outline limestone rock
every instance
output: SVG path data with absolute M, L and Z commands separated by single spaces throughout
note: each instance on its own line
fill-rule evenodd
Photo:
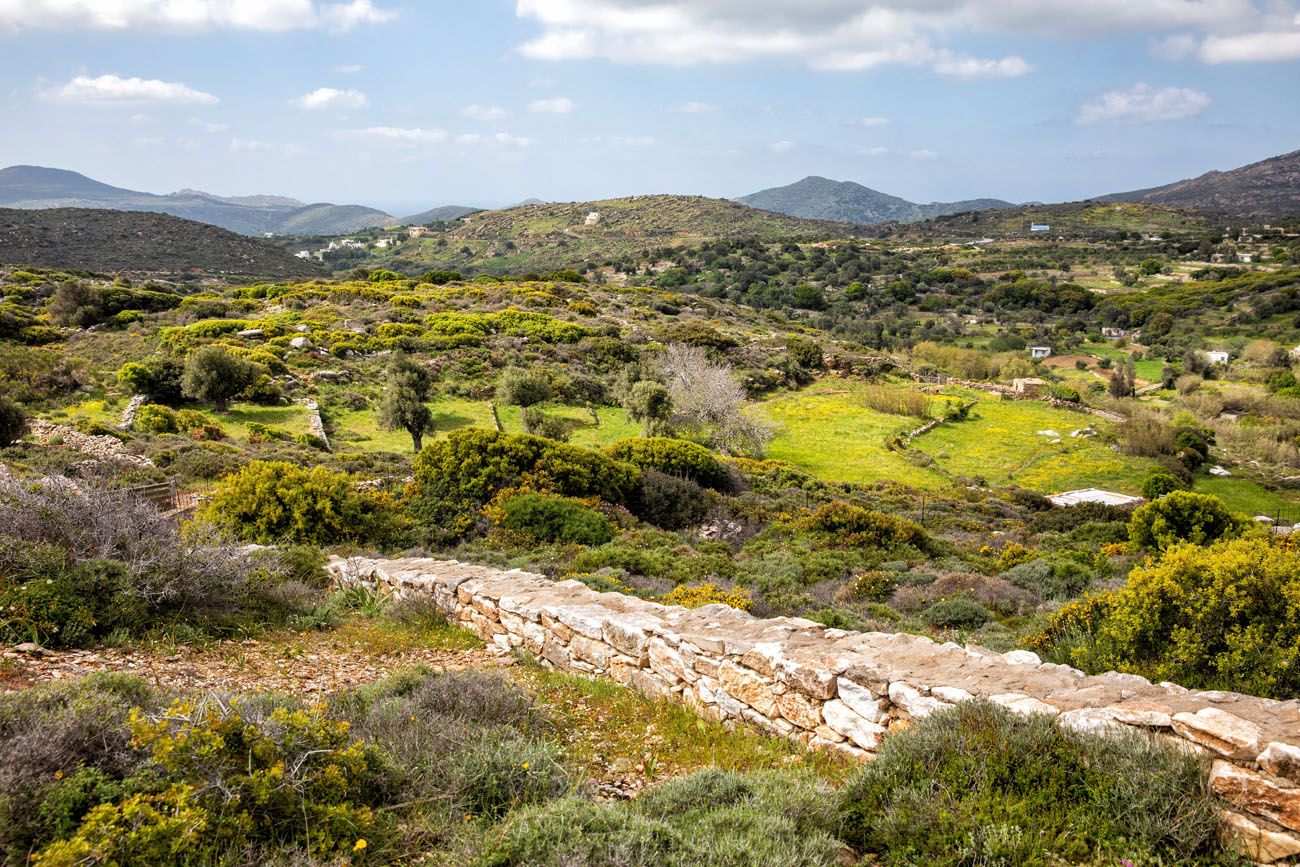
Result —
M 813 730 L 822 724 L 822 715 L 818 706 L 797 691 L 792 691 L 779 696 L 776 700 L 776 705 L 782 717 L 797 727 L 807 730 Z
M 1230 804 L 1250 815 L 1265 817 L 1290 830 L 1300 831 L 1300 788 L 1283 788 L 1259 774 L 1235 766 L 1223 760 L 1216 760 L 1212 766 L 1209 780 L 1212 790 Z
M 771 715 L 775 707 L 775 701 L 772 690 L 773 683 L 754 673 L 732 663 L 725 663 L 720 667 L 719 680 L 721 687 L 727 694 L 766 715 Z
M 289 344 L 291 348 L 301 351 L 306 351 L 314 348 L 313 342 L 307 337 L 300 336 L 291 339 Z
M 990 696 L 989 700 L 1023 716 L 1027 716 L 1035 714 L 1044 714 L 1052 716 L 1060 715 L 1060 710 L 1052 705 L 1022 693 L 1007 693 L 998 695 Z
M 1267 772 L 1281 778 L 1300 783 L 1300 747 L 1289 744 L 1272 741 L 1258 758 L 1258 764 Z
M 844 677 L 839 677 L 837 681 L 837 691 L 839 700 L 865 719 L 875 723 L 880 723 L 885 714 L 882 708 L 882 701 L 875 696 L 869 689 Z
M 840 700 L 836 699 L 825 703 L 821 709 L 828 727 L 847 738 L 863 750 L 875 751 L 888 730 L 884 727 L 869 721 L 858 715 Z
M 943 701 L 923 694 L 910 684 L 899 681 L 890 684 L 888 690 L 889 700 L 914 719 L 921 719 L 948 706 Z
M 1294 836 L 1262 827 L 1248 817 L 1232 811 L 1224 811 L 1220 814 L 1224 822 L 1225 836 L 1237 843 L 1250 858 L 1258 863 L 1271 864 L 1300 854 L 1300 840 Z
M 1249 758 L 1257 757 L 1261 751 L 1262 732 L 1257 724 L 1217 708 L 1203 708 L 1194 713 L 1177 713 L 1172 718 L 1173 728 L 1178 734 L 1223 756 Z

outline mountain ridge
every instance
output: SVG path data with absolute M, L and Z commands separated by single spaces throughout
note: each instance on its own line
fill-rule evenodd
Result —
M 953 202 L 916 203 L 849 181 L 837 181 L 813 175 L 786 186 L 771 188 L 741 197 L 737 200 L 752 207 L 806 219 L 828 220 L 866 225 L 890 222 L 910 223 L 956 213 L 1013 207 L 1013 203 L 997 199 L 985 198 Z
M 1300 215 L 1300 149 L 1233 169 L 1210 171 L 1194 178 L 1180 180 L 1166 185 L 1101 196 L 1096 200 L 1108 202 L 1137 202 L 1211 211 L 1254 219 L 1275 219 Z

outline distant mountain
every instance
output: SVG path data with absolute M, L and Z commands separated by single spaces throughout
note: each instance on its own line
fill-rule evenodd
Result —
M 1227 171 L 1212 171 L 1193 179 L 1184 180 L 1163 186 L 1100 197 L 1102 201 L 1139 202 L 1210 211 L 1261 220 L 1276 219 L 1300 215 L 1300 150 Z
M 319 275 L 317 266 L 299 259 L 265 240 L 242 236 L 210 225 L 158 213 L 120 211 L 100 208 L 16 209 L 0 208 L 0 263 L 64 269 L 82 269 L 105 273 L 140 272 L 171 274 L 231 275 L 282 278 Z
M 404 225 L 426 225 L 431 223 L 452 221 L 477 212 L 483 209 L 464 206 L 448 205 L 438 207 L 410 216 L 402 218 L 400 222 Z
M 276 196 L 219 197 L 202 191 L 186 189 L 165 196 L 113 187 L 72 171 L 32 166 L 14 166 L 0 170 L 0 206 L 24 209 L 74 208 L 105 208 L 126 211 L 158 212 L 206 223 L 246 235 L 275 234 L 335 234 L 392 224 L 396 219 L 380 211 L 355 205 L 339 206 L 328 204 L 307 205 L 294 199 Z
M 958 202 L 919 204 L 886 194 L 852 182 L 839 182 L 816 176 L 812 176 L 790 185 L 766 190 L 742 197 L 740 201 L 752 207 L 803 218 L 865 224 L 892 222 L 910 223 L 957 213 L 1012 207 L 1012 203 L 994 199 L 978 199 Z

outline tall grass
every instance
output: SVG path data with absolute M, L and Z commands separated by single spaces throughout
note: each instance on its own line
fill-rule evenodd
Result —
M 897 388 L 875 384 L 868 384 L 861 387 L 858 393 L 859 398 L 865 406 L 871 409 L 893 415 L 907 416 L 923 419 L 929 417 L 930 403 L 926 395 L 909 389 Z

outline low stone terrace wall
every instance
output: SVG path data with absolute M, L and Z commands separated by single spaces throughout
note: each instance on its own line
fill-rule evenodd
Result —
M 555 668 L 613 680 L 650 696 L 683 703 L 708 719 L 743 723 L 814 746 L 869 759 L 890 732 L 946 706 L 978 697 L 1023 714 L 1046 713 L 1068 728 L 1089 732 L 1136 730 L 1167 739 L 1211 759 L 1210 783 L 1228 806 L 1227 823 L 1259 861 L 1272 862 L 1300 855 L 1300 701 L 1281 702 L 1225 692 L 1196 691 L 1119 672 L 1090 677 L 1073 668 L 1043 662 L 1031 651 L 1000 653 L 902 634 L 846 632 L 797 618 L 760 619 L 721 604 L 692 609 L 666 606 L 615 593 L 598 593 L 576 581 L 555 582 L 538 575 L 428 559 L 333 559 L 328 567 L 341 581 L 381 587 L 399 596 L 428 596 L 447 616 L 503 651 L 523 650 Z

